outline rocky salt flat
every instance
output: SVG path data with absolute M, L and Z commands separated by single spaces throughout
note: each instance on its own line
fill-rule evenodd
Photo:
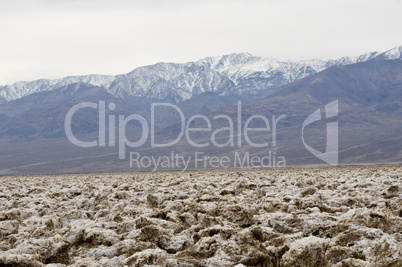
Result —
M 358 167 L 233 171 L 215 171 L 174 173 L 100 174 L 24 177 L 0 177 L 0 266 L 144 266 L 148 265 L 167 266 L 402 266 L 402 166 Z

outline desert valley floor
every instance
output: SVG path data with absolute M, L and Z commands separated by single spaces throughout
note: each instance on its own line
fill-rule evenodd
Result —
M 169 266 L 402 266 L 402 166 L 372 166 L 368 167 L 355 167 L 222 171 L 146 173 L 98 174 L 22 177 L 0 177 L 0 266 L 144 266 L 148 265 Z

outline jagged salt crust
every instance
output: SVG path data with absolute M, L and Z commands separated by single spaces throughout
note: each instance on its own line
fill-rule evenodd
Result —
M 362 167 L 303 169 L 168 173 L 77 175 L 26 177 L 0 177 L 0 262 L 1 266 L 162 266 L 402 266 L 402 207 L 401 190 L 402 166 L 384 167 Z

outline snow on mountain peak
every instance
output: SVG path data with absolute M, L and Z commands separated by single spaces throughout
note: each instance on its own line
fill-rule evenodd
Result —
M 109 92 L 118 97 L 132 96 L 145 97 L 152 99 L 174 99 L 179 102 L 190 98 L 196 94 L 208 91 L 213 91 L 222 94 L 232 93 L 237 94 L 272 90 L 280 86 L 323 70 L 333 65 L 344 65 L 373 60 L 391 60 L 401 58 L 402 46 L 398 46 L 383 53 L 377 52 L 366 53 L 357 57 L 345 57 L 335 60 L 322 60 L 318 59 L 302 60 L 279 60 L 275 58 L 267 58 L 255 56 L 249 53 L 236 53 L 215 57 L 208 57 L 197 61 L 180 64 L 170 63 L 159 63 L 148 66 L 139 67 L 128 73 L 115 76 L 99 75 L 74 76 L 53 80 L 40 80 L 28 82 L 18 82 L 11 85 L 0 86 L 0 103 L 9 101 L 23 97 L 33 93 L 53 90 L 74 83 L 83 83 L 106 88 Z
M 383 53 L 382 55 L 384 55 L 384 59 L 391 60 L 397 59 L 401 59 L 402 50 L 402 46 L 398 46 Z

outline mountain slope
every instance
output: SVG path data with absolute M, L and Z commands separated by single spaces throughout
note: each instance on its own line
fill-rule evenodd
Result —
M 64 120 L 69 109 L 78 103 L 87 102 L 92 102 L 96 103 L 101 100 L 103 101 L 116 103 L 120 107 L 124 107 L 124 103 L 110 94 L 105 89 L 83 84 L 72 84 L 52 91 L 40 92 L 7 103 L 0 107 L 0 112 L 2 111 L 7 114 L 6 120 L 0 121 L 0 136 L 10 138 L 24 138 L 33 140 L 39 137 L 51 138 L 60 137 L 65 137 Z M 98 132 L 98 110 L 90 109 L 76 111 L 72 125 L 74 131 L 81 134 L 94 132 Z
M 198 61 L 180 64 L 170 63 L 162 63 L 137 68 L 126 74 L 113 76 L 103 75 L 91 75 L 70 77 L 54 80 L 40 80 L 28 82 L 18 82 L 12 85 L 0 86 L 0 103 L 18 99 L 36 92 L 48 91 L 75 83 L 83 83 L 104 88 L 116 97 L 142 97 L 152 100 L 162 100 L 177 103 L 189 99 L 195 95 L 206 92 L 215 92 L 221 95 L 235 94 L 240 95 L 261 95 L 281 86 L 316 73 L 334 65 L 344 65 L 373 60 L 386 60 L 401 59 L 402 45 L 383 53 L 373 52 L 354 57 L 345 57 L 335 60 L 316 60 L 318 59 L 296 61 L 292 60 L 283 61 L 273 58 L 264 58 L 251 55 L 247 53 L 241 53 L 202 59 Z
M 173 152 L 183 156 L 194 156 L 194 152 L 201 152 L 205 156 L 227 156 L 233 158 L 236 152 L 260 157 L 275 153 L 277 157 L 285 157 L 287 166 L 326 163 L 311 154 L 303 144 L 303 123 L 310 114 L 321 108 L 322 119 L 326 117 L 324 110 L 325 105 L 338 99 L 339 112 L 337 116 L 329 120 L 323 119 L 307 126 L 304 130 L 304 141 L 313 148 L 324 153 L 326 149 L 326 123 L 337 121 L 339 126 L 339 164 L 370 164 L 402 162 L 402 60 L 372 60 L 367 62 L 344 66 L 333 66 L 319 73 L 296 81 L 281 87 L 266 96 L 248 103 L 242 103 L 240 116 L 243 123 L 253 115 L 264 115 L 272 125 L 272 116 L 286 115 L 277 123 L 276 146 L 272 144 L 272 132 L 253 132 L 248 135 L 254 143 L 268 142 L 268 147 L 259 148 L 249 145 L 242 135 L 242 145 L 238 148 L 236 139 L 234 146 L 217 147 L 212 145 L 201 148 L 196 148 L 188 143 L 184 138 L 173 146 L 165 147 L 151 148 L 148 142 L 138 148 L 127 148 L 126 153 L 137 152 L 144 156 L 154 157 L 169 156 Z M 127 155 L 126 160 L 118 160 L 119 152 L 117 146 L 82 148 L 76 146 L 60 135 L 64 117 L 54 114 L 63 114 L 63 102 L 55 102 L 44 107 L 32 108 L 16 119 L 4 115 L 0 117 L 1 130 L 10 130 L 14 127 L 5 127 L 6 124 L 19 121 L 21 126 L 28 127 L 23 131 L 17 130 L 18 134 L 27 133 L 41 138 L 12 140 L 5 131 L 6 138 L 0 138 L 0 173 L 5 174 L 59 173 L 84 172 L 138 171 L 153 170 L 131 168 Z M 188 110 L 190 115 L 205 108 L 213 107 L 207 112 L 220 111 L 207 115 L 211 122 L 211 131 L 191 134 L 192 141 L 196 143 L 210 142 L 211 132 L 228 126 L 225 120 L 214 120 L 215 115 L 225 115 L 237 121 L 238 106 L 224 108 L 224 106 L 236 102 L 235 98 L 223 98 L 215 93 L 207 92 L 181 103 L 181 108 Z M 86 112 L 78 115 L 74 131 L 81 140 L 97 140 L 97 113 Z M 120 101 L 104 89 L 85 88 L 77 91 L 81 101 L 95 101 L 97 95 L 108 101 Z M 176 138 L 181 126 L 168 120 L 169 127 L 156 129 L 155 137 L 156 143 L 165 143 Z M 57 123 L 53 130 L 48 127 L 41 132 L 37 124 L 30 124 L 35 116 L 48 120 L 50 127 L 54 118 Z M 225 143 L 230 136 L 224 130 L 217 138 L 218 143 Z M 191 128 L 205 128 L 205 121 L 195 120 Z M 261 121 L 255 120 L 250 127 L 263 127 Z M 173 116 L 167 112 L 160 119 L 169 119 Z M 194 161 L 190 161 L 189 169 L 196 169 Z M 127 136 L 135 140 L 136 136 L 127 131 Z M 237 128 L 233 131 L 233 136 L 237 139 L 238 133 Z M 118 106 L 132 108 L 122 103 L 116 102 Z M 116 110 L 115 115 L 128 111 Z M 66 106 L 76 103 L 67 101 Z M 48 115 L 52 108 L 57 109 Z M 74 86 L 69 90 L 74 92 Z
M 255 132 L 248 135 L 254 143 L 269 143 L 268 147 L 260 148 L 249 145 L 242 136 L 242 147 L 230 146 L 222 148 L 211 146 L 204 148 L 195 148 L 189 144 L 181 143 L 175 147 L 169 147 L 173 151 L 184 154 L 188 153 L 203 152 L 205 156 L 222 156 L 229 155 L 233 156 L 235 152 L 248 152 L 252 155 L 262 157 L 267 155 L 270 151 L 286 158 L 288 164 L 321 164 L 326 163 L 311 154 L 303 144 L 302 134 L 304 121 L 311 114 L 319 108 L 324 119 L 317 121 L 304 129 L 304 139 L 306 143 L 318 151 L 325 152 L 326 148 L 326 122 L 338 121 L 339 129 L 339 163 L 347 164 L 402 162 L 402 60 L 381 60 L 360 63 L 344 66 L 333 66 L 319 73 L 294 82 L 279 88 L 265 97 L 242 105 L 241 110 L 241 119 L 243 123 L 253 115 L 262 115 L 268 118 L 272 130 L 272 116 L 287 116 L 278 122 L 276 135 L 277 146 L 272 146 L 272 132 Z M 213 120 L 217 113 L 207 116 L 212 123 L 210 131 L 192 136 L 192 141 L 196 143 L 203 143 L 209 140 L 212 131 L 228 126 L 225 120 Z M 339 114 L 331 120 L 325 120 L 324 105 L 338 100 Z M 167 143 L 176 137 L 178 125 L 173 125 L 164 130 L 157 138 Z M 238 105 L 219 112 L 237 121 L 238 116 Z M 198 128 L 206 127 L 205 120 L 199 120 L 191 127 Z M 227 130 L 225 135 L 220 136 L 221 143 L 226 142 L 230 137 Z M 262 121 L 254 121 L 253 127 L 265 127 Z M 157 149 L 148 149 L 149 155 L 155 155 L 159 153 Z M 233 135 L 238 137 L 238 132 L 236 128 Z

